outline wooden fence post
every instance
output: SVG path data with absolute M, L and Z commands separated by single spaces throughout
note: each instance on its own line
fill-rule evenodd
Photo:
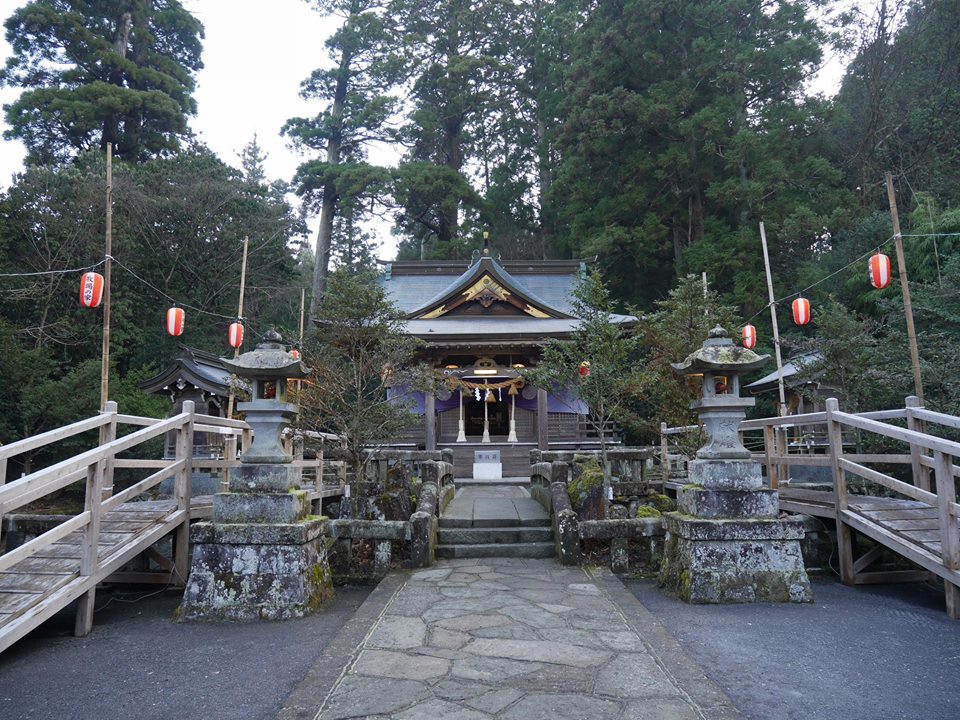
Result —
M 777 475 L 778 467 L 773 461 L 773 457 L 776 452 L 775 431 L 772 425 L 764 425 L 763 430 L 765 460 L 767 472 L 767 478 L 771 488 L 777 488 L 779 483 Z
M 660 425 L 661 435 L 661 471 L 663 483 L 666 484 L 670 480 L 669 453 L 669 446 L 667 432 L 667 423 L 662 421 Z
M 924 453 L 922 448 L 911 442 L 910 447 L 911 462 L 913 479 L 913 484 L 919 488 L 927 491 L 931 490 L 929 468 L 921 464 L 920 458 Z M 907 396 L 906 401 L 906 408 L 907 428 L 915 432 L 926 433 L 926 423 L 916 418 L 913 410 L 922 406 L 918 396 Z
M 79 575 L 83 577 L 92 575 L 97 568 L 100 533 L 101 500 L 106 459 L 102 458 L 88 467 L 85 492 L 85 511 L 90 512 L 90 520 L 84 527 L 80 550 L 80 562 Z M 95 601 L 96 586 L 94 585 L 79 598 L 76 612 L 74 634 L 79 637 L 87 635 L 92 630 Z
M 229 464 L 237 459 L 237 446 L 238 434 L 231 434 L 226 437 L 224 445 L 224 460 L 223 473 L 221 481 L 221 492 L 229 492 L 230 473 L 231 469 Z
M 951 456 L 936 450 L 934 454 L 935 477 L 938 503 L 942 558 L 946 568 L 953 570 L 960 570 L 960 540 L 957 515 L 955 509 L 956 493 L 953 475 L 953 461 Z M 947 615 L 952 619 L 960 618 L 960 587 L 945 579 L 944 585 Z
M 101 445 L 106 445 L 114 441 L 117 435 L 117 423 L 116 418 L 118 407 L 116 401 L 107 401 L 104 406 L 103 414 L 110 414 L 111 418 L 109 422 L 101 428 Z M 102 490 L 102 500 L 107 500 L 113 495 L 114 479 L 114 455 L 111 453 L 106 460 Z
M 175 497 L 178 511 L 185 511 L 185 516 L 181 525 L 175 529 L 173 547 L 177 583 L 186 584 L 188 572 L 189 533 L 190 525 L 189 519 L 190 511 L 192 472 L 193 437 L 195 414 L 195 403 L 189 400 L 184 402 L 182 409 L 188 416 L 177 432 L 176 461 L 183 461 L 184 465 L 176 475 L 175 484 Z
M 836 529 L 841 579 L 844 584 L 852 586 L 855 582 L 853 551 L 853 538 L 851 528 L 843 521 L 843 515 L 847 511 L 848 501 L 845 472 L 839 463 L 843 453 L 842 436 L 842 423 L 834 418 L 834 413 L 839 411 L 837 398 L 827 398 L 826 403 L 826 421 L 833 479 L 836 516 Z

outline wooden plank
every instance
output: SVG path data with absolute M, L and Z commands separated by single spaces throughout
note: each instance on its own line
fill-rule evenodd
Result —
M 88 510 L 47 531 L 30 541 L 5 554 L 0 557 L 0 571 L 11 569 L 20 562 L 32 556 L 41 556 L 42 552 L 58 540 L 66 537 L 77 529 L 86 525 L 90 522 L 91 514 Z
M 832 504 L 828 506 L 802 502 L 795 502 L 788 500 L 781 500 L 780 505 L 781 510 L 787 512 L 831 519 L 835 518 L 835 510 Z
M 116 494 L 101 505 L 102 511 L 109 511 L 127 502 L 182 470 L 186 464 L 185 460 L 181 459 L 164 467 L 121 492 Z
M 863 417 L 837 411 L 835 416 L 843 425 L 856 428 L 906 442 L 913 443 L 928 450 L 941 452 L 953 456 L 960 456 L 960 443 L 955 442 L 929 435 L 893 426 Z
M 960 428 L 960 417 L 945 414 L 918 407 L 913 412 L 914 416 L 919 420 L 933 423 L 953 428 Z
M 20 492 L 4 495 L 3 491 L 13 486 L 12 482 L 0 488 L 0 516 L 7 514 L 46 495 L 68 486 L 84 478 L 86 474 L 86 469 L 80 469 L 74 472 L 66 474 L 54 481 L 45 485 L 31 488 Z
M 27 609 L 43 599 L 44 593 L 37 592 L 33 593 L 22 593 L 4 592 L 0 594 L 0 613 L 4 613 L 16 615 Z
M 41 496 L 63 486 L 61 481 L 62 477 L 80 470 L 85 470 L 89 466 L 155 437 L 162 435 L 169 430 L 179 427 L 187 420 L 188 416 L 182 413 L 157 423 L 151 427 L 145 428 L 118 439 L 106 445 L 84 452 L 7 484 L 0 488 L 0 514 L 4 514 L 9 510 L 8 506 L 18 501 L 24 494 L 43 489 Z
M 847 513 L 848 499 L 845 470 L 842 464 L 843 456 L 842 426 L 836 419 L 839 414 L 837 398 L 828 398 L 826 402 L 826 412 L 827 428 L 834 488 L 834 504 L 836 512 L 836 532 L 841 579 L 844 584 L 851 585 L 855 582 L 853 551 L 853 537 L 851 529 L 844 521 L 844 517 Z
M 822 503 L 833 504 L 833 491 L 828 491 L 812 490 L 801 488 L 792 487 L 789 485 L 782 485 L 779 489 L 779 494 L 781 499 L 788 498 L 796 500 L 807 500 Z
M 898 520 L 923 519 L 931 518 L 936 520 L 937 514 L 935 508 L 881 508 L 873 510 L 869 510 L 857 508 L 858 512 L 871 519 L 881 523 L 885 523 Z
M 917 500 L 935 504 L 937 496 L 929 492 L 903 482 L 883 473 L 850 461 L 845 458 L 841 458 L 837 461 L 844 470 L 850 472 L 877 483 L 889 489 Z
M 122 571 L 111 574 L 103 581 L 107 583 L 124 584 L 138 584 L 169 585 L 173 586 L 182 585 L 175 574 L 170 572 Z
M 927 519 L 889 520 L 883 520 L 880 524 L 897 532 L 912 531 L 935 531 L 939 539 L 939 527 L 937 518 L 930 518 Z
M 48 574 L 60 575 L 66 573 L 75 573 L 79 571 L 79 563 L 78 559 L 66 558 L 38 558 L 34 557 L 20 562 L 12 570 L 5 573 L 0 573 L 0 576 L 11 573 L 28 573 L 33 575 Z
M 856 584 L 860 585 L 867 584 L 880 584 L 902 582 L 925 582 L 929 580 L 931 576 L 929 572 L 922 570 L 892 570 L 890 571 L 878 571 L 863 573 L 857 576 L 856 580 Z
M 877 545 L 860 557 L 857 558 L 854 564 L 854 573 L 858 575 L 862 574 L 864 570 L 879 559 L 882 555 L 885 549 L 883 545 Z
M 850 506 L 863 510 L 880 511 L 887 510 L 910 509 L 930 510 L 932 507 L 929 503 L 901 498 L 859 495 L 851 496 L 850 502 Z
M 24 439 L 0 446 L 0 458 L 7 459 L 18 455 L 99 427 L 111 421 L 110 414 L 100 414 L 89 418 Z
M 939 557 L 930 551 L 905 540 L 894 533 L 848 511 L 841 512 L 843 521 L 853 528 L 874 540 L 883 544 L 906 558 L 943 578 L 955 583 L 960 583 L 960 572 L 946 568 Z
M 115 468 L 149 469 L 166 467 L 174 462 L 171 460 L 156 460 L 144 459 L 118 458 L 114 460 Z
M 919 529 L 903 529 L 891 528 L 904 537 L 919 544 L 925 544 L 938 542 L 942 542 L 940 535 L 939 530 Z
M 14 573 L 0 574 L 0 593 L 7 592 L 49 592 L 61 586 L 76 576 L 76 574 L 47 574 L 43 575 Z

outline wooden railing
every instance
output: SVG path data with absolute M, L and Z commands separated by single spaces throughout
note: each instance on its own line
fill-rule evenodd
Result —
M 133 421 L 135 425 L 149 419 L 118 415 L 113 401 L 98 416 L 0 448 L 0 457 L 5 461 L 19 454 L 42 448 L 94 428 L 105 428 L 106 443 L 10 482 L 0 488 L 0 515 L 6 514 L 79 481 L 85 481 L 84 511 L 0 557 L 0 572 L 6 571 L 75 532 L 82 532 L 79 572 L 80 578 L 94 578 L 101 569 L 101 558 L 98 548 L 101 541 L 100 522 L 104 514 L 168 478 L 174 477 L 176 509 L 167 522 L 179 523 L 174 540 L 174 561 L 181 579 L 187 576 L 187 553 L 192 437 L 196 423 L 192 402 L 184 403 L 184 412 L 158 422 L 150 421 L 149 426 L 120 438 L 115 437 L 117 424 Z M 177 459 L 116 495 L 111 493 L 113 467 L 117 465 L 117 455 L 170 431 L 177 431 Z M 85 635 L 92 628 L 95 582 L 81 594 L 75 629 L 78 635 Z

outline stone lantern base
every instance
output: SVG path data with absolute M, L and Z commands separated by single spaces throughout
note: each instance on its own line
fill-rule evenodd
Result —
M 697 604 L 759 602 L 812 602 L 812 593 L 799 545 L 804 535 L 802 520 L 778 520 L 779 508 L 777 491 L 767 489 L 709 489 L 689 485 L 680 491 L 678 498 L 679 511 L 663 515 L 667 533 L 659 584 L 686 601 Z M 747 461 L 735 476 L 746 477 L 755 474 L 759 480 L 759 467 Z M 697 474 L 694 470 L 695 461 L 691 466 L 691 477 Z M 742 487 L 753 483 L 734 483 Z M 703 464 L 717 467 L 712 461 Z
M 207 620 L 273 620 L 301 617 L 318 610 L 333 594 L 325 536 L 325 518 L 309 516 L 310 504 L 306 492 L 299 490 L 300 470 L 284 464 L 244 465 L 231 471 L 230 492 L 217 494 L 214 498 L 213 522 L 196 523 L 191 529 L 193 548 L 190 575 L 177 616 L 180 621 Z

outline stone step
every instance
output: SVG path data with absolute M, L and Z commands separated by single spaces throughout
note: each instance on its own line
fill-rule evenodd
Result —
M 501 528 L 447 528 L 439 530 L 439 543 L 445 545 L 470 544 L 510 544 L 544 542 L 552 541 L 553 530 L 549 527 L 503 527 Z
M 517 519 L 517 517 L 487 517 L 481 518 L 452 515 L 444 515 L 439 520 L 439 527 L 452 529 L 485 528 L 510 528 L 519 527 L 539 528 L 552 526 L 550 518 L 528 517 Z
M 546 558 L 555 557 L 555 547 L 553 542 L 529 542 L 525 543 L 493 544 L 470 544 L 438 545 L 436 549 L 438 558 L 450 559 L 461 558 L 503 557 L 522 558 Z

